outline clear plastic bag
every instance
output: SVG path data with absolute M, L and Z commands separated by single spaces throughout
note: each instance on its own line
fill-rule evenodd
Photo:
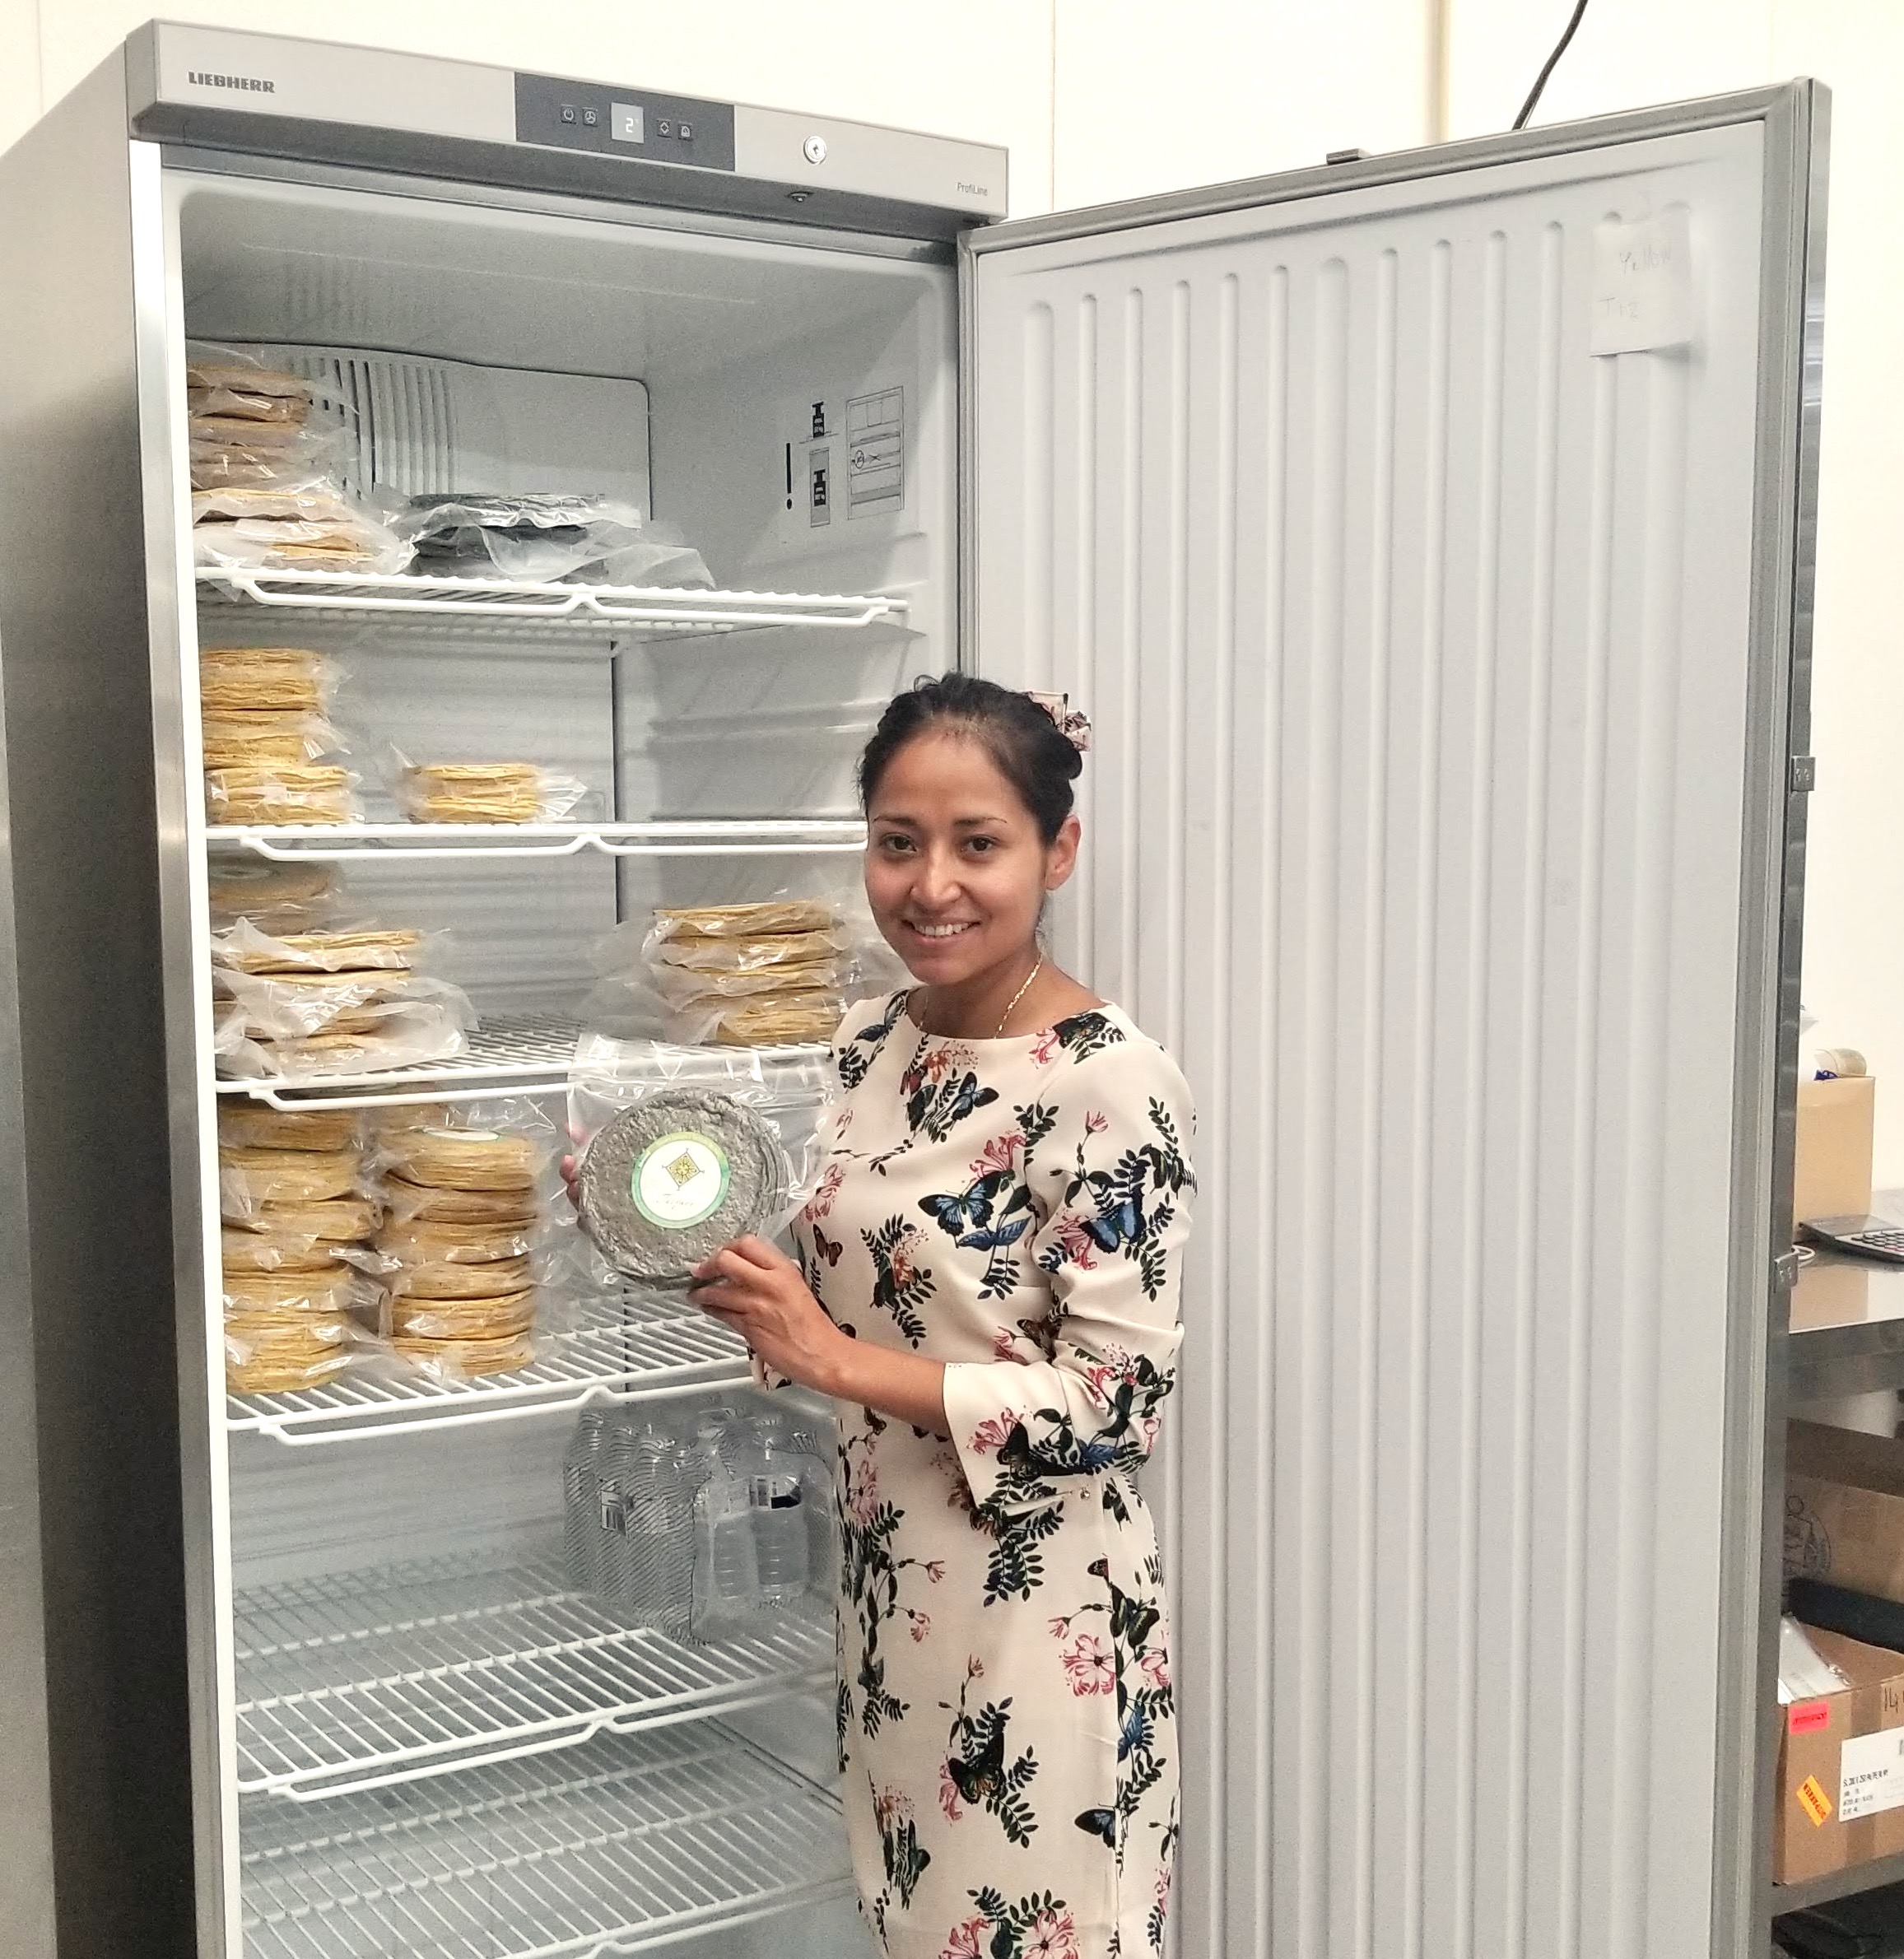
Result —
M 421 966 L 435 944 L 417 930 L 360 925 L 342 929 L 274 935 L 263 931 L 247 919 L 240 919 L 230 928 L 212 933 L 211 957 L 214 966 L 258 975 L 380 971 L 408 973 Z
M 337 919 L 342 905 L 343 886 L 340 875 L 328 864 L 277 863 L 221 854 L 212 862 L 208 875 L 208 896 L 211 920 L 216 928 L 226 929 L 243 919 L 268 936 L 285 936 L 324 928 Z
M 675 1011 L 669 1023 L 673 1038 L 684 1043 L 729 1048 L 784 1048 L 830 1044 L 846 1011 L 846 995 L 838 991 L 783 993 L 754 999 L 699 1003 Z
M 207 770 L 204 778 L 207 821 L 212 825 L 261 827 L 311 825 L 345 825 L 357 820 L 358 808 L 355 791 L 357 779 L 342 768 L 325 764 L 276 764 L 265 766 Z
M 756 902 L 695 907 L 656 907 L 650 936 L 657 946 L 673 941 L 718 941 L 840 931 L 842 921 L 839 905 L 831 897 L 787 896 Z
M 467 1050 L 466 1020 L 435 1003 L 404 1003 L 381 1021 L 375 1034 L 327 1033 L 294 1039 L 264 1039 L 249 1036 L 232 1014 L 214 1015 L 214 1045 L 220 1073 L 229 1079 L 259 1081 L 291 1078 L 319 1081 L 333 1077 L 389 1072 L 453 1059 Z
M 674 526 L 650 520 L 640 539 L 609 555 L 598 565 L 587 566 L 576 575 L 588 581 L 614 585 L 687 589 L 712 589 L 714 582 L 701 554 L 682 538 Z
M 320 1152 L 253 1147 L 221 1142 L 218 1150 L 221 1215 L 230 1222 L 254 1223 L 272 1207 L 303 1207 L 369 1196 L 372 1189 L 362 1151 L 354 1148 Z
M 296 520 L 318 524 L 347 523 L 358 514 L 334 483 L 319 477 L 304 483 L 245 486 L 229 486 L 193 491 L 192 497 L 193 525 L 219 520 Z
M 406 818 L 417 822 L 504 824 L 561 821 L 575 812 L 592 794 L 587 784 L 575 775 L 528 761 L 465 761 L 417 763 L 393 747 L 386 751 L 386 768 L 399 807 Z
M 311 415 L 314 391 L 308 379 L 269 366 L 242 351 L 198 343 L 189 349 L 186 375 L 188 408 L 190 415 L 300 427 Z
M 215 990 L 237 1016 L 237 1035 L 251 1040 L 301 1040 L 319 1035 L 375 1035 L 421 1007 L 432 1007 L 464 1031 L 476 1024 L 476 1014 L 466 993 L 450 982 L 409 971 L 320 971 L 266 975 L 219 966 L 213 974 Z
M 780 933 L 765 937 L 729 936 L 663 938 L 650 925 L 641 941 L 639 956 L 647 963 L 710 974 L 762 972 L 831 960 L 852 948 L 852 936 L 842 924 L 828 929 Z
M 208 716 L 275 713 L 328 715 L 340 675 L 335 663 L 315 650 L 296 646 L 268 645 L 207 648 L 199 656 L 199 691 L 202 711 Z
M 194 561 L 200 566 L 244 570 L 309 570 L 388 575 L 403 571 L 409 563 L 412 550 L 380 520 L 359 509 L 348 509 L 339 517 L 322 519 L 252 517 L 196 522 L 193 532 Z
M 205 714 L 203 727 L 203 761 L 207 770 L 301 765 L 342 752 L 345 743 L 340 732 L 319 714 L 266 710 Z
M 194 412 L 189 424 L 189 459 L 191 484 L 194 491 L 238 488 L 310 489 L 336 483 L 349 443 L 347 430 L 333 423 L 283 424 L 221 414 Z
M 579 1042 L 569 1083 L 570 1133 L 576 1146 L 576 1184 L 580 1221 L 611 1270 L 654 1283 L 678 1283 L 710 1253 L 739 1235 L 781 1232 L 810 1194 L 820 1155 L 819 1127 L 838 1091 L 837 1074 L 826 1054 L 768 1062 L 761 1056 L 584 1035 Z
M 238 1147 L 319 1152 L 361 1147 L 364 1137 L 361 1112 L 349 1108 L 281 1110 L 264 1104 L 230 1101 L 218 1110 L 217 1131 L 220 1143 Z
M 683 969 L 659 963 L 651 974 L 661 996 L 677 1011 L 728 1002 L 779 998 L 815 992 L 838 994 L 845 980 L 847 963 L 836 956 L 805 963 L 730 971 Z
M 417 496 L 395 521 L 395 529 L 416 551 L 415 567 L 420 574 L 486 575 L 535 581 L 554 581 L 620 553 L 641 542 L 642 519 L 638 507 L 603 496 L 552 493 L 501 494 L 453 492 Z

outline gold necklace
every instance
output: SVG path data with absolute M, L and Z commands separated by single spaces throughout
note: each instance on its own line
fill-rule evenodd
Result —
M 999 1021 L 994 1038 L 1002 1037 L 1009 1017 L 1042 970 L 1044 958 L 1040 956 L 1026 980 L 1012 998 Z

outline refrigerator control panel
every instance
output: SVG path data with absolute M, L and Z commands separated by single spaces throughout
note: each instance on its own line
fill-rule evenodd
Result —
M 732 172 L 735 168 L 735 114 L 734 105 L 619 87 L 518 73 L 515 81 L 516 139 L 519 142 L 626 156 L 631 159 Z

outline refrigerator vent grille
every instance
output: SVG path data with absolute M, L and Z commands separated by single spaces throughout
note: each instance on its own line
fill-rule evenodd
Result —
M 338 473 L 347 491 L 366 496 L 374 488 L 404 497 L 445 490 L 455 485 L 458 459 L 450 387 L 444 369 L 430 361 L 382 354 L 314 352 L 291 350 L 278 356 L 288 369 L 314 383 L 316 414 L 339 429 Z

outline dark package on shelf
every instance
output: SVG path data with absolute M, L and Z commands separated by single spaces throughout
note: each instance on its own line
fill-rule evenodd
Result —
M 700 554 L 664 528 L 645 523 L 640 509 L 616 499 L 584 494 L 455 492 L 417 495 L 394 524 L 398 535 L 416 548 L 412 570 L 420 575 L 474 576 L 549 582 L 575 579 L 607 584 L 707 589 L 713 584 Z

